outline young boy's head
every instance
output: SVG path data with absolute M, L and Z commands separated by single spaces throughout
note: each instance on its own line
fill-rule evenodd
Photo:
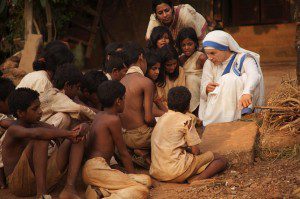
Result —
M 168 105 L 169 109 L 175 111 L 183 113 L 186 113 L 189 109 L 191 97 L 191 93 L 190 92 L 186 87 L 180 86 L 179 87 L 175 87 L 170 89 L 168 95 Z
M 125 65 L 129 67 L 134 65 L 139 66 L 142 70 L 145 75 L 147 68 L 147 63 L 145 57 L 144 59 L 144 54 L 145 54 L 144 50 L 140 45 L 135 42 L 126 42 L 124 45 L 124 52 L 126 56 L 126 60 L 127 58 Z
M 63 90 L 66 95 L 70 98 L 73 99 L 77 96 L 83 79 L 83 75 L 78 68 L 76 68 L 74 64 L 65 64 L 59 67 L 58 67 L 55 73 L 53 80 L 54 87 L 55 87 L 60 90 Z
M 111 43 L 110 43 L 105 47 L 106 61 L 108 61 L 113 53 L 116 52 L 121 51 L 123 48 L 123 44 L 118 42 L 113 42 Z
M 87 72 L 83 75 L 83 80 L 81 86 L 81 91 L 85 99 L 86 99 L 90 102 L 96 107 L 98 107 L 99 103 L 99 100 L 97 94 L 97 89 L 101 83 L 102 84 L 105 80 L 106 82 L 108 79 L 105 74 L 101 71 L 96 70 L 92 70 Z
M 97 92 L 99 100 L 103 108 L 114 108 L 116 109 L 118 113 L 122 113 L 124 109 L 125 95 L 126 89 L 124 85 L 117 81 L 111 80 L 103 82 L 98 88 L 98 90 Z
M 9 79 L 0 77 L 0 113 L 7 114 L 9 113 L 9 109 L 7 101 L 9 95 L 15 90 L 15 86 L 11 80 Z
M 42 110 L 40 108 L 39 94 L 38 92 L 28 88 L 19 88 L 12 92 L 8 98 L 8 103 L 10 112 L 18 119 L 22 120 L 25 122 L 30 124 L 38 122 L 41 118 L 42 114 Z
M 111 55 L 109 60 L 105 63 L 106 72 L 110 74 L 113 80 L 115 80 L 120 81 L 125 75 L 127 71 L 127 67 L 125 66 L 124 61 L 121 57 L 115 55 Z

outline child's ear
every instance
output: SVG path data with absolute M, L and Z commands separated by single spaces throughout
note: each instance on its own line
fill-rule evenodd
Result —
M 18 118 L 20 118 L 24 117 L 25 113 L 25 111 L 17 110 L 17 114 Z

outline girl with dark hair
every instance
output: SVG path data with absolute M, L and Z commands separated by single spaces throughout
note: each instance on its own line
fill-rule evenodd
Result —
M 151 34 L 154 27 L 160 26 L 164 26 L 168 28 L 172 34 L 174 41 L 177 36 L 179 31 L 183 28 L 190 27 L 194 28 L 196 31 L 198 42 L 202 46 L 202 41 L 206 34 L 207 24 L 205 18 L 200 14 L 192 7 L 188 4 L 183 4 L 176 6 L 174 6 L 171 0 L 152 0 L 152 8 L 153 14 L 151 14 L 146 34 L 146 40 L 149 40 Z
M 150 51 L 146 53 L 145 56 L 147 63 L 147 70 L 145 76 L 152 80 L 155 85 L 161 69 L 161 60 L 159 56 L 156 52 L 152 51 Z M 154 87 L 154 100 L 153 113 L 155 117 L 159 117 L 163 115 L 164 113 L 168 111 L 167 106 L 166 107 L 158 96 L 158 93 L 156 87 Z
M 186 86 L 190 91 L 192 95 L 190 105 L 189 111 L 194 113 L 196 116 L 198 113 L 198 109 L 200 102 L 200 93 L 201 79 L 203 66 L 207 58 L 204 53 L 198 51 L 198 41 L 196 33 L 193 28 L 184 28 L 178 33 L 176 44 L 179 52 L 183 54 L 180 57 L 181 66 L 182 65 L 185 72 Z
M 166 104 L 167 100 L 167 96 L 170 89 L 177 86 L 185 86 L 185 76 L 183 68 L 179 65 L 179 63 L 178 54 L 174 46 L 169 45 L 165 45 L 165 46 L 158 50 L 158 52 L 161 58 L 161 68 L 160 72 L 158 76 L 156 86 L 157 84 L 158 97 Z
M 153 50 L 159 49 L 163 47 L 164 45 L 169 44 L 173 46 L 174 46 L 174 41 L 172 36 L 171 33 L 167 27 L 163 26 L 154 27 L 150 37 L 150 38 L 147 45 L 148 49 Z
M 41 53 L 33 64 L 33 70 L 35 71 L 28 74 L 22 79 L 17 88 L 26 87 L 35 90 L 40 94 L 44 92 L 53 87 L 51 82 L 57 68 L 58 67 L 66 63 L 72 63 L 74 59 L 74 56 L 66 44 L 60 41 L 53 41 L 46 45 Z

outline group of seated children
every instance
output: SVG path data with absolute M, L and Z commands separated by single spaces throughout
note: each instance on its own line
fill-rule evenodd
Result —
M 161 66 L 168 65 L 162 84 L 173 78 L 177 79 L 180 75 L 174 71 L 180 71 L 178 63 L 167 63 L 178 59 L 173 48 L 169 46 L 161 48 L 165 58 L 163 62 L 158 52 L 150 51 L 146 52 L 137 44 L 133 42 L 128 42 L 122 45 L 122 51 L 118 50 L 111 53 L 105 64 L 106 75 L 103 71 L 89 71 L 83 75 L 73 64 L 73 56 L 62 42 L 55 41 L 47 45 L 39 58 L 34 64 L 34 71 L 25 76 L 15 90 L 13 83 L 9 79 L 1 78 L 0 91 L 1 95 L 0 104 L 0 113 L 7 115 L 13 115 L 14 119 L 1 118 L 0 124 L 6 131 L 1 137 L 0 166 L 1 188 L 7 184 L 11 192 L 17 196 L 30 196 L 35 195 L 39 198 L 51 198 L 49 194 L 56 186 L 62 177 L 66 175 L 66 183 L 59 197 L 64 198 L 79 198 L 75 188 L 76 179 L 82 164 L 82 178 L 87 185 L 86 198 L 106 197 L 117 198 L 147 198 L 151 184 L 151 178 L 145 174 L 136 174 L 129 151 L 146 158 L 150 166 L 150 175 L 157 180 L 169 182 L 190 182 L 210 177 L 226 168 L 226 160 L 217 156 L 210 152 L 200 154 L 198 146 L 200 139 L 195 129 L 192 117 L 186 114 L 190 107 L 191 95 L 190 91 L 184 87 L 177 85 L 170 89 L 163 100 L 159 99 L 159 88 L 155 86 L 161 74 Z M 122 171 L 112 168 L 110 163 L 113 156 L 118 156 L 126 171 Z M 155 116 L 161 117 L 156 124 Z
M 263 79 L 259 63 L 259 55 L 241 48 L 229 34 L 222 31 L 215 31 L 208 33 L 204 40 L 203 44 L 206 55 L 199 51 L 197 34 L 193 28 L 184 28 L 179 31 L 175 43 L 168 28 L 158 26 L 153 29 L 146 51 L 135 42 L 114 43 L 107 46 L 106 53 L 105 66 L 102 71 L 92 70 L 84 74 L 75 67 L 73 54 L 63 42 L 53 41 L 46 46 L 33 65 L 34 72 L 27 74 L 15 88 L 11 80 L 0 78 L 0 124 L 1 128 L 0 151 L 0 185 L 3 189 L 7 183 L 11 192 L 18 196 L 29 196 L 37 194 L 37 198 L 52 198 L 48 193 L 55 188 L 62 176 L 66 174 L 66 184 L 59 198 L 79 198 L 75 188 L 76 177 L 83 164 L 82 177 L 87 186 L 86 197 L 91 199 L 100 197 L 121 198 L 147 198 L 152 181 L 148 175 L 135 173 L 132 161 L 149 165 L 149 174 L 155 179 L 166 182 L 187 182 L 192 183 L 210 177 L 224 169 L 227 163 L 225 159 L 211 152 L 200 153 L 198 146 L 201 141 L 194 125 L 197 113 L 205 126 L 215 122 L 224 122 L 239 119 L 245 109 L 251 112 L 254 104 L 263 103 Z M 125 172 L 112 168 L 113 157 L 117 157 L 123 164 Z M 237 108 L 238 102 L 244 109 Z M 11 115 L 15 118 L 6 117 Z

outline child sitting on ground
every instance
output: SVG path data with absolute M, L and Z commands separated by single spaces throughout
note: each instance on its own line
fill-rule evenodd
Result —
M 162 116 L 158 121 L 152 133 L 151 142 L 151 160 L 152 160 L 149 173 L 153 177 L 160 181 L 173 182 L 185 182 L 186 180 L 190 183 L 203 179 L 209 178 L 225 169 L 227 162 L 227 160 L 221 157 L 218 157 L 210 151 L 201 154 L 198 145 L 200 143 L 200 139 L 190 116 L 185 114 L 189 109 L 191 94 L 186 87 L 173 87 L 168 94 L 168 103 L 169 111 Z
M 161 58 L 161 64 L 160 73 L 156 83 L 158 93 L 158 97 L 166 106 L 167 102 L 167 96 L 170 89 L 177 86 L 185 86 L 185 74 L 183 68 L 179 65 L 179 61 L 178 54 L 176 50 L 173 46 L 169 45 L 165 45 L 165 46 L 158 50 L 158 52 Z
M 70 128 L 71 122 L 71 118 L 77 120 L 81 121 L 86 120 L 92 120 L 96 113 L 86 106 L 75 103 L 73 100 L 78 94 L 79 90 L 83 77 L 82 73 L 72 64 L 64 64 L 57 69 L 53 79 L 53 84 L 55 88 L 50 89 L 40 97 L 41 103 L 41 108 L 43 112 L 41 119 L 41 121 L 54 125 L 56 127 L 66 129 Z
M 11 80 L 5 78 L 1 78 L 0 76 L 0 189 L 2 189 L 6 188 L 6 185 L 4 171 L 4 167 L 2 159 L 2 144 L 4 137 L 6 129 L 12 124 L 14 120 L 8 117 L 9 111 L 7 100 L 10 93 L 14 91 L 15 90 L 15 86 Z
M 17 196 L 32 196 L 36 194 L 38 198 L 51 198 L 51 196 L 44 196 L 50 189 L 57 184 L 68 167 L 67 181 L 63 191 L 60 194 L 60 198 L 70 199 L 73 198 L 79 198 L 76 193 L 75 186 L 75 182 L 82 160 L 84 149 L 84 142 L 83 137 L 87 131 L 88 126 L 85 124 L 78 126 L 71 131 L 62 130 L 41 122 L 40 121 L 42 114 L 40 107 L 39 94 L 35 91 L 28 88 L 19 88 L 10 95 L 8 101 L 10 111 L 17 119 L 8 129 L 3 142 L 3 159 L 5 174 L 8 180 L 8 185 L 11 192 Z M 62 143 L 55 151 L 48 160 L 48 146 L 50 139 L 67 138 Z
M 98 91 L 98 96 L 104 110 L 98 113 L 95 118 L 91 128 L 91 132 L 89 136 L 88 146 L 90 146 L 88 153 L 88 159 L 83 168 L 83 179 L 86 184 L 89 185 L 86 194 L 86 199 L 98 199 L 102 194 L 102 197 L 117 198 L 147 198 L 149 191 L 148 187 L 151 185 L 151 180 L 149 176 L 142 174 L 134 174 L 135 172 L 131 159 L 122 136 L 121 126 L 121 122 L 118 114 L 123 112 L 124 108 L 125 93 L 126 89 L 122 84 L 117 81 L 106 81 L 99 86 Z M 109 163 L 115 151 L 115 148 L 117 148 L 126 171 L 130 174 L 126 174 L 118 170 L 110 168 Z
M 161 60 L 158 54 L 154 51 L 150 51 L 146 53 L 145 56 L 147 63 L 147 70 L 145 76 L 149 78 L 153 81 L 154 84 L 156 84 L 161 68 Z M 163 114 L 169 110 L 167 108 L 163 103 L 158 97 L 156 86 L 154 86 L 154 102 L 152 110 L 153 110 L 153 114 L 155 117 L 159 117 L 163 115 Z
M 101 71 L 96 70 L 92 70 L 87 72 L 83 75 L 83 81 L 82 81 L 80 89 L 81 91 L 78 95 L 79 100 L 77 99 L 74 101 L 76 102 L 87 106 L 93 110 L 95 112 L 97 112 L 101 110 L 101 105 L 97 96 L 97 89 L 99 85 L 105 81 L 109 80 L 108 79 L 105 74 Z

